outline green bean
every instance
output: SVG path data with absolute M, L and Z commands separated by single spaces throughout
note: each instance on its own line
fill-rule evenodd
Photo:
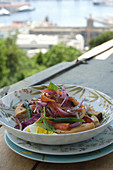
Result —
M 29 102 L 27 101 L 26 100 L 25 105 L 27 111 L 28 119 L 32 118 L 31 117 L 31 112 L 29 106 Z
M 86 122 L 82 119 L 80 119 L 72 117 L 67 117 L 65 118 L 49 118 L 49 120 L 54 122 L 61 123 L 65 123 L 78 122 Z

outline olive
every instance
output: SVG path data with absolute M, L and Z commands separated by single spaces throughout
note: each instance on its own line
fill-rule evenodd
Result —
M 97 117 L 99 121 L 100 122 L 103 118 L 102 112 L 99 112 L 97 115 Z

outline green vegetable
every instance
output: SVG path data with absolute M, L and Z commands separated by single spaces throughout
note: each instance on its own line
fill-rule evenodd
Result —
M 49 119 L 45 116 L 45 107 L 43 107 L 43 113 L 44 111 L 43 116 L 42 118 L 41 116 L 38 122 L 39 123 L 43 123 L 41 122 L 45 119 Z
M 46 128 L 46 129 L 51 131 L 56 132 L 53 126 L 45 119 L 43 121 Z
M 45 118 L 45 107 L 43 107 L 44 114 L 43 114 Z
M 32 118 L 31 117 L 31 112 L 29 106 L 29 102 L 27 101 L 26 100 L 25 105 L 27 111 L 28 119 Z
M 39 118 L 38 123 L 42 123 L 45 117 L 40 117 L 40 120 Z
M 65 123 L 78 122 L 86 122 L 82 119 L 80 119 L 72 117 L 67 117 L 65 118 L 49 118 L 49 120 L 54 122 L 61 123 Z
M 58 90 L 58 88 L 55 84 L 54 85 L 51 81 L 48 87 L 48 89 Z
M 90 116 L 95 115 L 93 116 L 97 116 L 97 115 L 93 113 L 88 112 L 86 113 Z
M 41 116 L 38 122 L 38 123 L 42 123 L 43 122 L 46 129 L 51 131 L 56 132 L 54 128 L 47 120 L 49 120 L 49 118 L 45 116 L 45 110 L 45 107 L 43 108 L 44 112 L 43 116 L 44 115 L 42 118 Z

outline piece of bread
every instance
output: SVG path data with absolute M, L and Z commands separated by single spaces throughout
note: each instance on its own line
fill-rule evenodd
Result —
M 91 118 L 95 125 L 95 127 L 101 126 L 100 125 L 100 123 L 97 117 L 93 115 L 92 114 Z
M 95 128 L 95 126 L 93 122 L 91 123 L 84 123 L 79 126 L 73 128 L 69 130 L 65 130 L 64 131 L 62 130 L 58 130 L 57 128 L 56 132 L 59 134 L 63 134 L 74 133 L 78 132 L 85 131 Z
M 26 119 L 27 117 L 27 112 L 26 108 L 21 105 L 24 103 L 22 103 L 18 105 L 15 110 L 15 117 L 17 117 L 20 121 L 20 122 Z

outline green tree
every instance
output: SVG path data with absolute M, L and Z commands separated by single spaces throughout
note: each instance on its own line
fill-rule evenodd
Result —
M 0 39 L 0 88 L 4 86 L 7 86 L 12 84 L 34 74 L 43 70 L 50 66 L 54 65 L 63 61 L 71 61 L 77 58 L 81 55 L 81 52 L 78 50 L 72 47 L 66 47 L 65 44 L 61 43 L 55 46 L 52 46 L 52 47 L 48 52 L 44 54 L 40 52 L 40 53 L 36 55 L 32 58 L 28 58 L 25 51 L 19 48 L 16 44 L 16 38 L 15 36 L 13 37 L 8 37 L 6 40 Z
M 36 59 L 36 63 L 40 64 L 38 65 L 43 65 L 43 61 L 44 55 L 41 51 L 37 56 Z
M 40 53 L 35 56 L 37 59 L 36 58 L 37 63 L 41 64 L 47 67 L 49 67 L 64 61 L 72 61 L 79 57 L 81 54 L 81 52 L 75 48 L 73 47 L 67 47 L 64 43 L 60 43 L 57 45 L 52 46 L 50 50 L 46 53 L 42 55 L 41 53 Z
M 92 38 L 89 42 L 89 49 L 90 49 L 102 44 L 103 43 L 108 41 L 112 39 L 113 39 L 113 32 L 109 31 L 110 32 L 106 32 L 96 37 Z
M 29 68 L 32 64 L 30 60 L 27 56 L 25 51 L 21 49 L 16 45 L 15 40 L 16 40 L 15 37 L 8 37 L 6 40 L 0 39 L 0 87 L 6 86 L 16 82 L 20 80 L 21 80 L 26 77 L 25 72 L 26 69 L 28 73 Z
M 0 39 L 0 87 L 5 86 L 3 85 L 7 85 L 8 79 L 7 81 L 7 76 L 10 71 L 10 70 L 9 67 L 8 69 L 6 65 L 7 57 L 6 53 L 7 49 L 4 42 L 6 42 L 2 39 Z M 4 82 L 3 80 L 4 78 Z

